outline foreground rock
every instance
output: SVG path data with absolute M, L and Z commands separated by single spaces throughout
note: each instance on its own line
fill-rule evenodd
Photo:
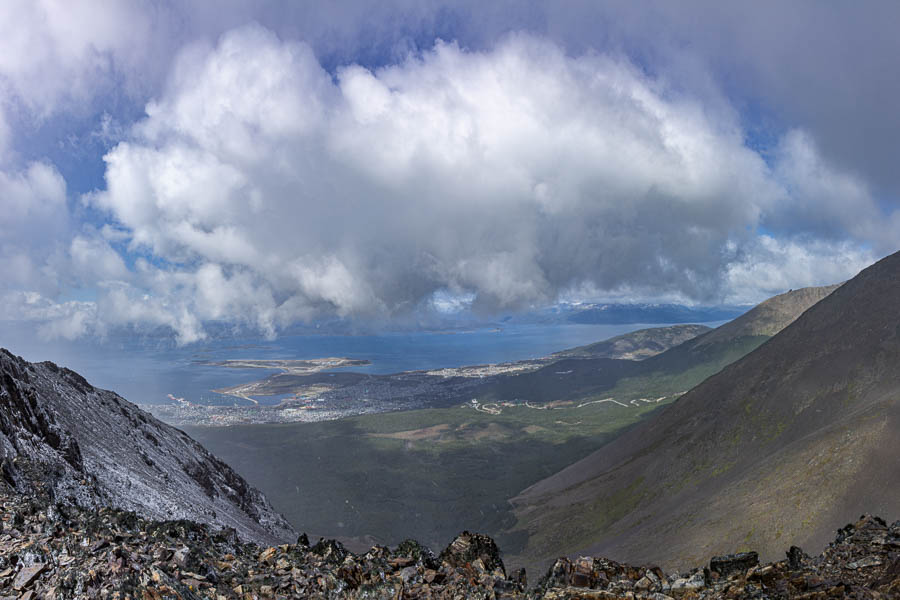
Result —
M 335 541 L 323 540 L 312 546 L 304 535 L 296 543 L 269 547 L 242 543 L 232 529 L 219 530 L 189 521 L 148 521 L 128 512 L 111 509 L 80 509 L 8 492 L 0 493 L 0 597 L 28 600 L 39 598 L 243 599 L 284 598 L 495 598 L 596 599 L 639 598 L 662 600 L 673 598 L 875 598 L 900 596 L 900 522 L 888 526 L 879 518 L 867 517 L 840 530 L 838 537 L 819 557 L 810 558 L 797 548 L 790 549 L 787 560 L 760 566 L 749 553 L 717 558 L 711 563 L 729 574 L 702 567 L 686 573 L 664 574 L 658 567 L 635 567 L 600 558 L 559 559 L 533 590 L 527 590 L 524 571 L 507 575 L 496 544 L 487 536 L 463 532 L 438 556 L 410 539 L 393 550 L 376 546 L 363 555 L 353 555 Z

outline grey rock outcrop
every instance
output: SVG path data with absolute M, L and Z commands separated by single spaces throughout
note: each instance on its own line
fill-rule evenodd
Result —
M 19 492 L 42 491 L 51 494 L 57 502 L 84 507 L 110 506 L 132 511 L 152 519 L 187 519 L 235 529 L 243 539 L 267 544 L 297 539 L 290 525 L 272 508 L 262 494 L 186 434 L 161 422 L 111 391 L 96 389 L 77 373 L 49 362 L 30 363 L 0 348 L 0 477 Z

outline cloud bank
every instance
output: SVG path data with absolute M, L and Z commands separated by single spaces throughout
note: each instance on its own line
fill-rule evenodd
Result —
M 487 312 L 521 309 L 583 294 L 706 302 L 753 302 L 791 287 L 829 283 L 848 277 L 892 248 L 900 237 L 900 219 L 860 172 L 836 163 L 810 130 L 798 125 L 784 130 L 769 150 L 758 150 L 742 113 L 720 86 L 692 71 L 690 60 L 669 70 L 649 69 L 620 48 L 601 51 L 558 43 L 554 23 L 544 22 L 542 34 L 512 32 L 471 47 L 440 39 L 421 50 L 410 39 L 392 39 L 390 58 L 373 67 L 349 60 L 323 66 L 322 42 L 287 39 L 277 26 L 247 25 L 186 44 L 169 64 L 146 65 L 140 45 L 195 37 L 171 28 L 171 13 L 160 12 L 157 19 L 124 4 L 122 11 L 141 14 L 131 37 L 114 27 L 129 18 L 114 14 L 80 39 L 49 28 L 45 52 L 23 62 L 0 63 L 0 168 L 0 195 L 7 210 L 0 217 L 0 256 L 7 317 L 41 321 L 43 335 L 74 338 L 118 327 L 167 327 L 183 344 L 203 338 L 208 321 L 234 323 L 271 336 L 293 323 L 332 317 L 388 322 L 428 307 L 469 306 Z M 2 162 L 12 114 L 42 120 L 109 93 L 149 98 L 142 117 L 124 129 L 104 114 L 102 136 L 117 131 L 105 157 L 105 181 L 93 192 L 73 198 L 58 170 L 45 160 Z M 54 82 L 36 77 L 44 64 L 67 75 Z M 216 30 L 195 13 L 184 27 Z M 36 41 L 17 41 L 17 57 Z M 231 6 L 221 20 L 240 20 Z

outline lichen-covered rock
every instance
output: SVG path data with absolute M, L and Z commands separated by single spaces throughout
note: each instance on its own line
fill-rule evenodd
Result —
M 413 562 L 420 563 L 427 569 L 435 570 L 439 568 L 439 562 L 432 550 L 420 544 L 415 540 L 407 539 L 400 543 L 397 547 L 394 553 L 397 559 L 408 559 Z

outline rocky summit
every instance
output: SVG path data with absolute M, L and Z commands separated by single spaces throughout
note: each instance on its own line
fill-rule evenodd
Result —
M 0 483 L 0 598 L 37 599 L 102 598 L 155 600 L 317 598 L 379 599 L 416 598 L 604 599 L 787 598 L 873 598 L 900 597 L 900 521 L 889 526 L 877 517 L 866 516 L 840 530 L 836 539 L 816 558 L 793 546 L 779 562 L 761 565 L 755 552 L 714 557 L 706 567 L 668 575 L 655 566 L 632 566 L 601 558 L 559 559 L 533 589 L 527 589 L 524 570 L 508 575 L 496 544 L 487 536 L 462 532 L 439 556 L 410 539 L 393 549 L 375 546 L 361 556 L 347 551 L 339 542 L 323 539 L 312 545 L 304 534 L 294 543 L 268 547 L 241 541 L 233 529 L 217 529 L 190 521 L 152 521 L 119 509 L 84 509 L 58 503 L 48 495 L 25 496 Z

